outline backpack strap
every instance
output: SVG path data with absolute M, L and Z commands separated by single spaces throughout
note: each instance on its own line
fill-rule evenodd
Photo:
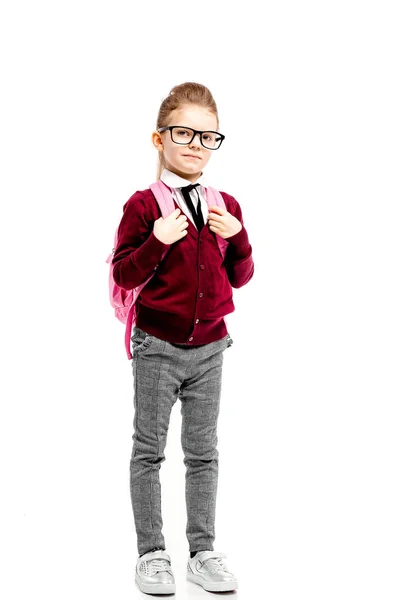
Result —
M 163 218 L 167 217 L 174 211 L 175 207 L 170 188 L 160 180 L 159 180 L 149 186 L 160 208 Z M 133 322 L 136 316 L 136 299 L 140 293 L 141 289 L 144 287 L 154 274 L 153 272 L 144 283 L 134 289 L 134 300 L 127 316 L 125 332 L 125 346 L 128 358 L 130 361 L 132 359 L 131 346 L 131 337 Z M 164 252 L 160 260 L 164 258 L 169 249 L 168 247 Z
M 206 188 L 206 194 L 207 202 L 209 207 L 216 205 L 220 207 L 226 211 L 226 205 L 224 200 L 221 194 L 217 189 L 210 187 Z M 230 243 L 217 234 L 215 234 L 220 251 L 223 258 L 225 259 L 226 251 Z
M 127 318 L 125 332 L 125 346 L 127 354 L 128 360 L 132 360 L 133 357 L 131 351 L 131 344 L 130 346 L 132 332 L 133 318 L 135 311 L 135 302 L 133 302 L 129 311 Z
M 175 210 L 175 207 L 172 195 L 171 190 L 167 185 L 160 180 L 159 180 L 149 186 L 156 199 L 160 207 L 163 218 L 165 218 Z
M 206 187 L 206 196 L 207 202 L 209 207 L 216 205 L 226 210 L 226 205 L 224 200 L 220 192 L 216 189 L 212 187 Z M 227 249 L 230 243 L 217 234 L 215 234 L 216 239 L 219 247 L 222 258 L 225 259 Z M 227 323 L 225 317 L 222 318 L 224 322 L 227 328 Z

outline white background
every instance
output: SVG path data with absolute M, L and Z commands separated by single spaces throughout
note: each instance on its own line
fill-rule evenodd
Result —
M 147 188 L 156 176 L 156 153 L 150 141 L 160 103 L 175 84 L 196 80 L 208 86 L 216 99 L 226 140 L 207 166 L 208 181 L 238 198 L 253 249 L 255 276 L 246 287 L 234 291 L 236 311 L 226 319 L 234 344 L 226 351 L 219 430 L 220 469 L 215 548 L 228 554 L 227 563 L 239 578 L 238 599 L 398 599 L 400 594 L 399 383 L 399 132 L 399 22 L 396 2 L 209 2 L 7 2 L 1 10 L 1 254 L 2 258 L 1 361 L 1 596 L 8 599 L 140 598 L 133 576 L 137 553 L 129 489 L 129 463 L 132 443 L 133 395 L 131 366 L 124 353 L 123 330 L 108 302 L 108 257 L 124 203 L 136 190 Z M 178 586 L 176 598 L 205 597 L 208 593 L 184 579 L 187 554 L 183 455 L 180 446 L 180 407 L 175 406 L 162 470 L 164 531 Z

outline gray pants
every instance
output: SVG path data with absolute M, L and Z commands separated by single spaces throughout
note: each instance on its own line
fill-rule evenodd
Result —
M 186 532 L 190 551 L 213 550 L 215 514 L 218 474 L 217 423 L 220 402 L 223 353 L 233 342 L 229 334 L 220 340 L 197 347 L 167 342 L 134 327 L 132 338 L 134 389 L 134 421 L 133 446 L 130 464 L 130 490 L 136 530 L 139 556 L 155 548 L 165 549 L 165 541 L 162 533 L 161 496 L 159 470 L 165 458 L 164 451 L 166 444 L 171 411 L 179 394 L 181 402 L 182 426 L 181 439 L 186 469 L 186 491 L 187 525 Z

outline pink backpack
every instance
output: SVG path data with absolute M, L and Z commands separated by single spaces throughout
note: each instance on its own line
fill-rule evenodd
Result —
M 115 315 L 122 323 L 126 324 L 125 335 L 125 347 L 129 361 L 132 357 L 130 347 L 130 341 L 132 328 L 136 320 L 136 301 L 142 289 L 155 273 L 153 272 L 144 283 L 131 290 L 125 290 L 119 287 L 115 282 L 113 276 L 113 266 L 111 263 L 116 246 L 118 242 L 118 227 L 114 238 L 114 247 L 106 262 L 110 264 L 109 275 L 109 287 L 110 301 L 112 306 L 115 310 Z M 175 209 L 173 198 L 169 187 L 160 180 L 155 183 L 151 184 L 150 188 L 154 195 L 160 207 L 163 219 L 169 216 Z M 205 189 L 208 206 L 217 205 L 226 210 L 226 206 L 222 196 L 218 190 L 210 187 Z M 230 244 L 220 236 L 216 234 L 216 236 L 222 257 L 225 258 L 227 246 Z M 169 247 L 161 257 L 161 261 L 169 249 Z

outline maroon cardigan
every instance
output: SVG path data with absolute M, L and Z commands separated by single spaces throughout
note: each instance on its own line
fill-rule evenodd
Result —
M 118 242 L 112 262 L 114 266 L 113 276 L 116 284 L 125 289 L 131 289 L 143 283 L 152 272 L 157 271 L 142 290 L 137 300 L 137 312 L 136 325 L 142 330 L 163 340 L 197 346 L 219 340 L 228 333 L 223 316 L 235 311 L 232 288 L 241 288 L 252 278 L 254 271 L 252 249 L 243 223 L 241 210 L 237 201 L 225 192 L 221 192 L 228 212 L 235 216 L 242 224 L 242 231 L 227 239 L 229 244 L 224 262 L 214 233 L 206 223 L 199 235 L 197 229 L 188 218 L 187 235 L 170 245 L 157 240 L 153 232 L 154 221 L 162 215 L 150 188 L 133 194 L 123 207 L 123 214 L 118 231 Z M 162 254 L 169 247 L 164 259 L 160 262 Z

